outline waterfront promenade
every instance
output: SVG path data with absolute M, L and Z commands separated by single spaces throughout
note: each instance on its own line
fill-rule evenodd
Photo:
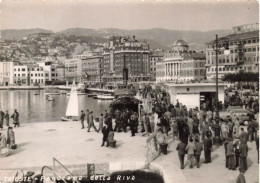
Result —
M 86 129 L 80 129 L 80 122 L 47 122 L 45 123 L 38 123 L 22 124 L 20 128 L 15 128 L 16 142 L 18 146 L 17 150 L 12 150 L 9 156 L 0 158 L 0 177 L 4 175 L 7 169 L 11 169 L 16 170 L 26 168 L 35 167 L 39 168 L 45 165 L 52 166 L 52 157 L 56 158 L 65 165 L 78 165 L 90 163 L 119 162 L 139 162 L 144 163 L 146 158 L 145 156 L 146 148 L 146 138 L 139 133 L 134 137 L 130 137 L 130 132 L 124 133 L 115 133 L 115 138 L 117 141 L 117 147 L 113 148 L 101 147 L 102 138 L 102 134 L 92 131 L 88 133 Z M 213 163 L 209 164 L 202 164 L 200 168 L 189 169 L 187 160 L 185 156 L 185 169 L 181 170 L 179 167 L 179 161 L 176 149 L 177 141 L 172 142 L 171 135 L 169 137 L 170 147 L 167 155 L 162 155 L 153 162 L 158 167 L 162 167 L 164 172 L 172 182 L 189 183 L 220 183 L 230 183 L 235 182 L 236 178 L 239 173 L 238 170 L 232 171 L 225 168 L 224 146 L 214 147 L 212 154 Z M 252 183 L 259 182 L 258 174 L 257 153 L 255 143 L 248 142 L 249 150 L 248 160 L 249 168 L 245 175 L 247 182 Z M 201 163 L 205 160 L 202 152 Z M 6 132 L 5 129 L 1 131 Z

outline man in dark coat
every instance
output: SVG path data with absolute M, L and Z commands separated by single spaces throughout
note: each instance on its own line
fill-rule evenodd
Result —
M 80 118 L 82 126 L 81 130 L 82 129 L 84 129 L 84 126 L 85 114 L 82 109 L 81 113 Z
M 195 149 L 196 149 L 194 153 L 197 165 L 197 168 L 199 168 L 200 164 L 200 158 L 202 149 L 203 151 L 203 147 L 202 143 L 199 142 L 199 138 L 196 138 L 195 141 Z
M 109 129 L 106 123 L 104 123 L 104 125 L 102 129 L 103 138 L 102 143 L 101 147 L 102 146 L 104 146 L 105 141 L 107 144 L 106 146 L 108 146 L 108 136 L 110 130 Z
M 133 113 L 130 117 L 130 121 L 129 119 L 130 123 L 131 136 L 135 136 L 136 131 L 135 127 L 136 129 L 136 119 Z
M 204 147 L 205 159 L 205 163 L 211 163 L 211 153 L 212 145 L 212 141 L 210 137 L 206 135 L 206 139 L 204 141 Z
M 90 113 L 88 109 L 87 108 L 86 115 L 86 120 L 88 125 L 87 128 L 89 127 L 89 117 Z
M 89 123 L 88 132 L 90 132 L 90 128 L 93 127 L 96 132 L 98 132 L 94 124 L 94 120 L 93 113 L 91 110 L 89 117 Z
M 9 127 L 9 114 L 7 109 L 5 116 L 4 117 L 6 122 L 6 126 Z
M 3 122 L 4 116 L 4 112 L 0 110 L 0 126 L 1 130 L 3 127 Z
M 240 154 L 240 168 L 245 171 L 247 170 L 247 159 L 248 151 L 248 147 L 246 143 L 247 142 L 241 141 L 239 148 Z
M 19 128 L 20 124 L 19 119 L 19 114 L 15 108 L 13 115 L 10 117 L 14 119 L 13 120 L 14 127 L 18 126 Z
M 186 144 L 184 142 L 180 141 L 177 146 L 176 149 L 178 152 L 178 154 L 181 166 L 181 169 L 184 169 L 184 164 L 185 152 Z

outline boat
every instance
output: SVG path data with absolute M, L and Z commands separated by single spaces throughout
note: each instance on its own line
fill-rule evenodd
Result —
M 79 112 L 78 105 L 78 100 L 77 89 L 75 83 L 75 81 L 73 81 L 73 83 L 70 94 L 69 99 L 67 106 L 66 113 L 66 117 L 61 117 L 61 120 L 64 121 L 77 121 L 78 119 Z
M 96 94 L 88 94 L 88 97 L 96 97 L 98 95 Z
M 64 91 L 60 91 L 60 94 L 67 94 L 69 92 L 62 90 Z
M 103 94 L 101 95 L 97 95 L 96 98 L 102 100 L 113 100 L 114 98 L 115 97 L 109 94 Z
M 77 95 L 88 95 L 85 93 L 77 93 Z M 67 96 L 70 96 L 70 93 L 67 93 Z
M 60 95 L 60 93 L 59 92 L 56 92 L 52 93 L 44 93 L 44 95 Z
M 46 99 L 49 101 L 54 101 L 54 100 L 50 95 L 46 95 Z

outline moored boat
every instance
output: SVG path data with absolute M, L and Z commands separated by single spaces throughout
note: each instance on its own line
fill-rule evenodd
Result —
M 113 100 L 114 98 L 115 97 L 109 94 L 103 94 L 101 95 L 97 95 L 96 98 L 102 100 Z

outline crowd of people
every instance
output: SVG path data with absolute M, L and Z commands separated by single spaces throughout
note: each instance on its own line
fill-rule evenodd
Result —
M 16 149 L 17 147 L 17 145 L 15 143 L 15 134 L 13 130 L 13 128 L 9 123 L 9 119 L 12 118 L 13 118 L 13 123 L 14 127 L 18 126 L 18 127 L 20 126 L 19 119 L 19 114 L 17 110 L 15 109 L 13 114 L 12 114 L 10 118 L 8 111 L 7 110 L 5 114 L 3 111 L 0 111 L 0 130 L 1 128 L 0 135 L 0 156 L 3 157 L 8 156 L 9 154 L 9 149 Z M 4 121 L 7 128 L 7 137 L 5 134 L 2 130 L 4 127 Z

